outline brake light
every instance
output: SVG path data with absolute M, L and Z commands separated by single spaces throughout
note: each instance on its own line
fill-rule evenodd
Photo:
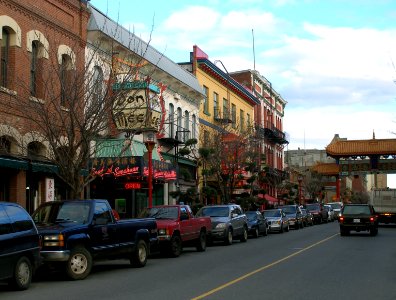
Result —
M 375 218 L 374 217 L 370 217 L 370 222 L 374 222 Z
M 341 222 L 341 224 L 344 220 L 344 217 L 340 216 L 339 218 L 339 222 Z

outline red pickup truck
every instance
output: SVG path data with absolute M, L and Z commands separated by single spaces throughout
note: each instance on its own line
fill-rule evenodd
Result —
M 180 256 L 183 247 L 188 246 L 192 246 L 196 247 L 197 251 L 206 251 L 206 239 L 211 233 L 211 221 L 210 217 L 195 217 L 192 212 L 191 208 L 187 205 L 161 205 L 145 209 L 144 216 L 146 217 L 155 218 L 157 224 L 157 228 L 160 251 L 174 257 Z

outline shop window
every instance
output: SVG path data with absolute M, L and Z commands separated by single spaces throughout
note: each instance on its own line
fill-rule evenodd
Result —
M 0 69 L 1 67 L 0 80 L 0 86 L 8 88 L 8 82 L 9 62 L 10 42 L 10 33 L 8 29 L 3 27 L 2 32 L 1 47 L 0 51 L 1 55 Z

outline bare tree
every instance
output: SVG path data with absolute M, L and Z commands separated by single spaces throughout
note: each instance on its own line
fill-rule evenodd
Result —
M 113 118 L 120 118 L 120 115 L 112 116 L 115 106 L 121 112 L 123 107 L 131 109 L 130 102 L 136 100 L 132 94 L 127 94 L 125 90 L 116 88 L 136 79 L 141 80 L 140 70 L 147 63 L 143 58 L 149 44 L 144 46 L 137 44 L 132 33 L 130 33 L 131 48 L 123 52 L 125 56 L 116 55 L 115 48 L 115 37 L 105 45 L 99 43 L 85 47 L 82 41 L 67 40 L 68 46 L 63 53 L 49 52 L 40 43 L 40 36 L 37 37 L 37 49 L 25 57 L 25 62 L 31 65 L 30 83 L 22 79 L 17 79 L 19 93 L 11 95 L 3 105 L 14 117 L 13 126 L 18 128 L 24 124 L 29 130 L 30 138 L 18 141 L 19 147 L 32 159 L 36 159 L 57 166 L 57 176 L 66 184 L 67 198 L 79 198 L 83 196 L 84 187 L 95 178 L 89 170 L 89 160 L 95 153 L 101 145 L 94 145 L 94 141 L 99 137 L 105 137 L 111 134 Z M 53 38 L 51 45 L 53 49 L 60 49 L 66 41 Z M 150 69 L 146 68 L 146 73 L 155 71 L 155 66 Z M 132 109 L 141 109 L 135 105 Z M 35 143 L 42 146 L 34 147 Z

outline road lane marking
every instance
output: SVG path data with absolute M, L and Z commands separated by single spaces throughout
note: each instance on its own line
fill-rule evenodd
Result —
M 339 235 L 339 233 L 338 233 L 331 236 L 313 244 L 285 257 L 267 265 L 253 271 L 237 278 L 222 285 L 203 294 L 193 298 L 190 300 L 197 300 L 202 299 L 211 295 L 215 293 L 239 282 L 258 273 L 276 265 L 297 255 L 312 248 L 333 238 Z

